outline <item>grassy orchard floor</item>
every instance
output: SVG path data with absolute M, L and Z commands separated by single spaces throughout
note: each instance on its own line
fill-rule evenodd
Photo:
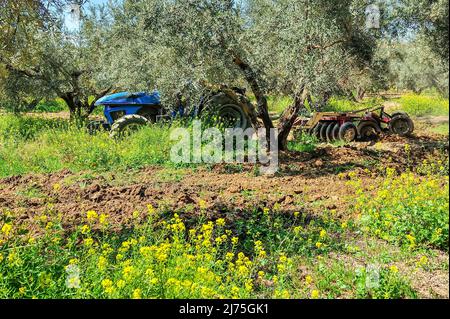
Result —
M 290 147 L 308 152 L 283 154 L 279 173 L 274 176 L 260 176 L 252 166 L 230 165 L 176 167 L 167 163 L 169 146 L 167 130 L 155 126 L 124 142 L 114 142 L 105 135 L 91 136 L 62 122 L 37 118 L 0 116 L 0 233 L 0 297 L 27 298 L 250 298 L 419 298 L 448 297 L 448 136 L 435 135 L 419 123 L 416 137 L 409 139 L 386 137 L 376 144 L 358 143 L 350 145 L 316 145 L 315 140 L 303 140 Z M 367 283 L 374 270 L 381 280 L 372 289 Z

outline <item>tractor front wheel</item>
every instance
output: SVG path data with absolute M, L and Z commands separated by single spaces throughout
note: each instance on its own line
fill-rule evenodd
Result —
M 110 133 L 110 137 L 114 138 L 127 136 L 137 131 L 143 127 L 151 123 L 150 120 L 140 115 L 132 114 L 134 115 L 126 115 L 120 118 L 112 125 Z

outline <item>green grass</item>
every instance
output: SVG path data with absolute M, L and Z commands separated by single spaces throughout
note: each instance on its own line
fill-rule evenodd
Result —
M 272 95 L 268 97 L 268 108 L 270 112 L 274 112 L 278 114 L 280 114 L 286 109 L 293 103 L 293 99 L 291 97 L 285 96 L 278 96 Z
M 288 141 L 288 148 L 290 151 L 305 152 L 313 152 L 316 148 L 319 141 L 317 137 L 307 134 L 301 134 L 300 136 L 291 141 Z
M 64 130 L 69 128 L 69 124 L 67 120 L 38 118 L 38 117 L 21 116 L 10 114 L 5 115 L 0 115 L 0 142 L 13 141 L 26 141 L 35 139 L 37 135 L 49 130 Z
M 55 99 L 53 100 L 44 100 L 40 101 L 36 107 L 31 111 L 34 112 L 39 113 L 52 112 L 56 112 L 69 111 L 69 110 L 65 102 L 61 99 Z
M 449 135 L 449 123 L 442 123 L 438 125 L 430 128 L 429 130 L 434 133 L 436 133 L 442 135 Z
M 323 111 L 333 111 L 340 112 L 353 111 L 368 108 L 372 108 L 380 106 L 383 102 L 379 99 L 373 98 L 365 100 L 359 103 L 350 100 L 346 98 L 338 97 L 334 96 L 329 100 L 328 104 Z
M 168 162 L 170 148 L 169 133 L 167 129 L 156 125 L 142 129 L 131 137 L 120 140 L 111 139 L 106 132 L 90 136 L 85 129 L 76 127 L 64 121 L 47 120 L 28 117 L 18 117 L 10 115 L 0 117 L 0 170 L 0 177 L 24 174 L 32 172 L 42 173 L 53 172 L 66 168 L 74 171 L 85 170 L 104 171 L 137 168 L 152 164 L 162 164 Z
M 446 169 L 443 163 L 437 165 L 433 164 L 423 164 L 419 171 L 428 172 L 427 176 L 420 178 L 409 172 L 397 175 L 393 169 L 387 169 L 387 176 L 375 194 L 367 193 L 357 181 L 354 182 L 358 198 L 354 208 L 360 213 L 359 220 L 363 230 L 389 242 L 393 242 L 413 250 L 416 246 L 431 247 L 448 251 L 449 229 L 449 217 L 448 213 L 449 205 L 449 189 L 448 176 L 442 177 L 428 173 L 437 170 L 444 173 Z
M 449 116 L 449 100 L 435 95 L 425 95 L 411 94 L 407 94 L 396 100 L 400 105 L 399 109 L 404 111 L 411 115 L 416 116 L 427 116 L 431 115 L 438 116 Z

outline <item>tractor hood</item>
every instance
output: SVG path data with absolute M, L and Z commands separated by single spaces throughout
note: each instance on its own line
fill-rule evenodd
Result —
M 105 96 L 101 98 L 95 102 L 95 106 L 102 105 L 131 105 L 129 104 L 136 105 L 157 105 L 161 103 L 159 91 L 154 91 L 153 93 L 141 92 L 135 93 L 125 92 L 121 92 Z

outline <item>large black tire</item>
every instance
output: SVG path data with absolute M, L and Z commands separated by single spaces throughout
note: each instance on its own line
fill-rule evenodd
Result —
M 223 93 L 218 93 L 211 98 L 208 102 L 207 113 L 207 118 L 214 121 L 214 124 L 222 125 L 227 128 L 240 128 L 245 129 L 250 127 L 251 123 L 241 106 L 240 106 L 232 99 Z M 214 117 L 218 117 L 215 120 Z
M 392 118 L 398 115 L 404 115 L 409 116 L 406 112 L 402 111 L 397 111 L 391 114 L 391 118 Z
M 140 115 L 135 114 L 131 115 L 126 115 L 120 118 L 116 121 L 112 125 L 110 133 L 110 137 L 115 138 L 122 137 L 131 134 L 141 128 L 151 123 L 148 119 Z
M 335 139 L 333 133 L 334 132 L 336 127 L 339 127 L 339 124 L 336 122 L 332 122 L 328 127 L 326 133 L 326 137 L 328 142 L 333 142 Z
M 361 121 L 358 125 L 357 129 L 359 138 L 363 140 L 374 140 L 378 139 L 380 132 L 381 134 L 381 129 L 379 125 L 374 121 Z
M 326 134 L 327 130 L 331 123 L 329 122 L 324 122 L 321 128 L 320 133 L 320 140 L 325 142 L 327 141 L 327 137 Z
M 347 143 L 352 142 L 356 140 L 358 134 L 356 126 L 352 123 L 350 122 L 346 122 L 340 127 L 339 132 L 339 139 Z
M 391 133 L 396 134 L 402 136 L 409 136 L 414 130 L 414 126 L 413 122 L 409 116 L 405 113 L 401 112 L 398 112 L 393 115 L 389 124 L 389 128 Z

